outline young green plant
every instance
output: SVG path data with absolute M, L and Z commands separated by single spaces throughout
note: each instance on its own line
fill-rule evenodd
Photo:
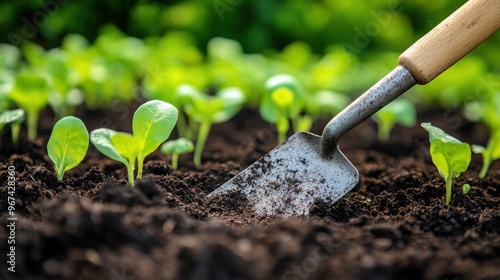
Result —
M 245 101 L 245 97 L 243 93 L 239 88 L 232 87 L 223 89 L 217 92 L 215 96 L 201 95 L 194 96 L 186 106 L 186 112 L 191 118 L 200 123 L 194 154 L 194 163 L 198 165 L 201 164 L 201 156 L 212 125 L 228 121 L 240 111 Z
M 302 91 L 296 79 L 289 75 L 282 74 L 274 76 L 267 80 L 265 86 L 265 90 L 260 107 L 260 115 L 268 122 L 275 124 L 278 134 L 278 145 L 286 140 L 286 135 L 290 126 L 290 120 L 298 117 L 304 106 Z
M 451 200 L 452 183 L 452 179 L 458 177 L 462 172 L 466 171 L 471 160 L 471 150 L 470 146 L 447 134 L 442 130 L 433 126 L 429 123 L 422 123 L 422 127 L 428 131 L 430 144 L 430 152 L 433 163 L 437 168 L 440 175 L 444 178 L 446 185 L 446 198 L 445 202 L 448 207 Z
M 500 158 L 500 130 L 496 130 L 492 135 L 488 141 L 487 146 L 485 147 L 478 145 L 472 145 L 472 151 L 477 154 L 482 154 L 483 164 L 479 176 L 482 180 L 485 178 L 492 162 Z
M 62 180 L 66 171 L 75 167 L 83 160 L 87 152 L 89 145 L 89 134 L 85 126 L 81 120 L 72 116 L 61 118 L 54 126 L 51 135 L 47 144 L 48 157 L 53 161 L 58 180 Z
M 144 159 L 159 147 L 169 136 L 177 120 L 178 112 L 176 108 L 170 104 L 159 100 L 153 100 L 145 103 L 138 108 L 134 114 L 133 119 L 133 134 L 119 132 L 109 129 L 102 128 L 92 131 L 90 135 L 90 140 L 98 150 L 107 156 L 126 165 L 127 169 L 129 183 L 133 186 L 134 180 L 135 164 L 137 160 L 137 178 L 142 178 Z
M 168 141 L 164 143 L 161 147 L 161 152 L 164 154 L 173 156 L 172 157 L 172 168 L 175 170 L 179 169 L 178 168 L 178 161 L 179 155 L 194 151 L 194 147 L 193 142 L 186 138 L 179 138 L 179 139 Z
M 379 140 L 385 142 L 389 140 L 390 133 L 395 125 L 399 124 L 403 126 L 410 127 L 414 126 L 416 122 L 416 111 L 413 103 L 408 100 L 404 99 L 397 99 L 387 105 L 375 114 L 374 118 L 378 125 L 378 136 Z
M 13 87 L 8 96 L 20 107 L 25 111 L 27 115 L 28 139 L 33 140 L 37 137 L 37 126 L 40 110 L 48 104 L 50 91 L 49 83 L 41 76 L 36 74 L 24 72 L 25 73 L 20 73 L 16 76 Z
M 25 119 L 25 115 L 24 110 L 20 109 L 13 109 L 15 110 L 10 110 L 0 111 L 0 131 L 2 130 L 4 125 L 9 124 L 11 124 L 11 131 L 12 141 L 14 145 L 17 145 L 19 141 L 20 126 Z

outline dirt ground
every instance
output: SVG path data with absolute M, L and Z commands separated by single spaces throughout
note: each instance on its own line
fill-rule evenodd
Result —
M 169 157 L 156 152 L 145 160 L 145 177 L 133 187 L 127 186 L 125 166 L 106 158 L 92 146 L 83 163 L 66 174 L 63 182 L 58 182 L 45 149 L 52 124 L 52 115 L 47 111 L 42 119 L 40 137 L 34 142 L 27 142 L 23 134 L 20 146 L 14 147 L 9 139 L 8 129 L 4 130 L 0 145 L 0 197 L 1 219 L 7 224 L 8 166 L 16 169 L 15 212 L 15 273 L 8 271 L 7 254 L 10 250 L 7 238 L 11 232 L 6 225 L 0 228 L 2 258 L 0 275 L 2 279 L 218 279 L 431 279 L 450 280 L 473 279 L 500 279 L 500 163 L 494 162 L 486 179 L 480 181 L 477 176 L 482 159 L 475 155 L 468 171 L 455 181 L 452 201 L 449 207 L 444 206 L 445 184 L 430 160 L 426 131 L 419 127 L 409 128 L 396 127 L 388 143 L 380 143 L 376 138 L 376 125 L 369 119 L 341 139 L 340 148 L 360 172 L 360 181 L 354 190 L 333 205 L 315 204 L 311 210 L 311 216 L 285 219 L 258 216 L 246 205 L 244 197 L 232 195 L 210 200 L 208 194 L 275 146 L 277 137 L 274 128 L 260 119 L 254 111 L 245 110 L 229 123 L 214 126 L 204 153 L 202 166 L 194 166 L 189 155 L 181 156 L 178 171 L 171 170 Z M 459 114 L 451 118 L 446 111 L 419 112 L 419 123 L 429 121 L 462 140 L 476 144 L 485 144 L 488 136 L 484 128 L 468 123 Z M 130 132 L 133 108 L 124 107 L 120 112 L 87 111 L 78 110 L 77 115 L 85 121 L 89 131 L 102 126 Z M 468 182 L 472 187 L 469 195 L 462 195 L 460 186 Z M 325 121 L 316 123 L 313 131 L 320 134 Z

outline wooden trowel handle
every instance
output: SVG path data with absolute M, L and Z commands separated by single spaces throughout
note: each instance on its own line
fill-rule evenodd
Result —
M 493 34 L 500 29 L 500 0 L 470 0 L 429 32 L 400 55 L 398 63 L 411 72 L 419 84 L 426 84 L 435 78 L 467 54 Z

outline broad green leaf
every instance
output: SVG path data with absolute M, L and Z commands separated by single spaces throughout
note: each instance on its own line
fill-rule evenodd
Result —
M 276 89 L 271 93 L 271 100 L 279 107 L 284 108 L 288 107 L 292 105 L 294 101 L 294 96 L 291 90 L 286 87 L 280 87 Z
M 133 136 L 141 142 L 140 149 L 140 157 L 143 158 L 157 149 L 161 143 L 163 143 L 169 136 L 177 121 L 178 115 L 178 110 L 170 104 L 159 100 L 154 100 L 145 103 L 138 108 L 134 114 L 133 119 Z
M 168 141 L 164 143 L 161 147 L 161 152 L 164 154 L 181 154 L 191 152 L 194 150 L 194 146 L 192 142 L 188 139 L 184 138 L 179 138 L 179 139 Z
M 83 160 L 87 152 L 89 144 L 89 135 L 85 126 L 81 120 L 75 117 L 70 116 L 60 119 L 53 128 L 51 135 L 47 144 L 48 157 L 54 162 L 56 171 L 58 175 L 59 180 L 62 180 L 63 176 L 66 171 L 75 167 Z
M 383 141 L 387 141 L 390 133 L 394 126 L 397 124 L 408 127 L 414 126 L 416 121 L 416 111 L 414 105 L 409 100 L 403 99 L 398 99 L 387 105 L 374 115 L 375 120 L 378 124 L 378 137 Z
M 25 117 L 24 110 L 20 109 L 14 109 L 16 110 L 0 111 L 0 124 L 6 124 L 14 122 L 18 122 L 19 123 L 23 121 Z
M 283 114 L 283 110 L 286 114 L 285 117 L 292 118 L 301 112 L 304 106 L 304 94 L 297 80 L 293 76 L 283 74 L 270 77 L 265 84 L 265 91 L 262 99 L 260 112 L 263 118 L 268 121 L 274 123 L 276 120 L 278 114 Z M 284 100 L 278 96 L 283 94 L 276 94 L 276 90 L 281 88 L 286 88 L 293 94 L 293 98 L 288 97 Z M 289 102 L 291 98 L 293 102 Z
M 127 161 L 117 150 L 112 143 L 111 139 L 117 132 L 113 130 L 104 128 L 100 128 L 95 130 L 90 133 L 90 140 L 95 147 L 102 153 L 108 157 L 114 160 L 124 163 Z
M 320 90 L 309 96 L 305 97 L 305 109 L 308 115 L 312 115 L 316 117 L 326 116 L 331 117 L 339 112 L 347 106 L 350 102 L 349 95 L 327 90 Z
M 238 88 L 234 87 L 229 87 L 231 88 L 227 88 L 220 90 L 215 96 L 223 102 L 223 108 L 217 112 L 213 117 L 213 123 L 220 123 L 225 122 L 234 117 L 241 109 L 246 101 L 244 93 Z
M 440 174 L 444 179 L 446 183 L 446 197 L 445 204 L 449 205 L 451 198 L 452 179 L 458 177 L 462 172 L 466 171 L 471 160 L 471 148 L 467 143 L 463 143 L 457 139 L 447 134 L 439 128 L 433 126 L 429 123 L 423 123 L 422 127 L 428 131 L 431 145 L 430 146 L 430 152 L 433 163 L 437 168 Z
M 449 177 L 450 175 L 455 178 L 459 176 L 462 172 L 466 171 L 470 162 L 471 158 L 471 153 L 470 146 L 466 143 L 459 143 L 445 142 L 439 139 L 435 139 L 431 144 L 430 152 L 432 157 L 433 162 L 438 169 L 442 177 L 445 178 Z
M 9 96 L 14 102 L 27 111 L 39 113 L 37 112 L 47 105 L 50 93 L 50 89 L 48 84 L 46 80 L 40 75 L 25 72 L 18 74 L 15 78 L 14 85 L 9 95 Z
M 130 164 L 133 165 L 135 164 L 135 159 L 139 153 L 141 148 L 139 142 L 132 134 L 120 132 L 116 132 L 115 134 L 111 136 L 111 142 L 119 154 L 128 159 Z
M 430 123 L 425 123 L 421 125 L 429 132 L 430 143 L 431 143 L 430 151 L 433 163 L 436 165 L 441 176 L 444 178 L 458 177 L 462 172 L 466 171 L 471 160 L 471 149 L 468 143 L 463 143 L 457 139 L 447 134 L 437 127 L 433 127 Z

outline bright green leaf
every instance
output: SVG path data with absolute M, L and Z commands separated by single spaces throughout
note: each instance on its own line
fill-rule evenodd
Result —
M 437 168 L 441 176 L 445 179 L 446 185 L 446 205 L 449 205 L 451 198 L 451 193 L 452 179 L 458 177 L 462 172 L 466 171 L 471 160 L 471 149 L 468 143 L 463 143 L 457 139 L 447 134 L 439 128 L 433 126 L 429 123 L 423 123 L 422 127 L 428 131 L 431 145 L 430 146 L 430 152 L 433 163 Z
M 159 100 L 154 100 L 145 103 L 138 108 L 134 114 L 133 119 L 133 135 L 142 142 L 141 153 L 144 158 L 158 148 L 160 144 L 164 142 L 168 138 L 176 123 L 178 115 L 178 112 L 176 108 L 170 104 Z
M 90 133 L 90 140 L 95 147 L 102 153 L 112 159 L 120 162 L 125 163 L 126 159 L 117 151 L 112 142 L 111 139 L 117 132 L 113 130 L 104 128 L 100 128 L 95 130 Z
M 184 138 L 179 138 L 179 139 L 168 141 L 164 143 L 161 147 L 161 152 L 164 154 L 181 154 L 191 152 L 194 150 L 194 146 L 192 142 L 188 139 Z
M 0 111 L 0 124 L 7 124 L 15 122 L 19 122 L 19 123 L 23 121 L 25 117 L 24 110 L 20 109 L 13 109 L 15 110 Z
M 81 120 L 75 117 L 70 116 L 60 119 L 53 128 L 51 135 L 47 144 L 48 157 L 54 162 L 55 168 L 59 179 L 61 181 L 66 171 L 75 167 L 83 160 L 87 152 L 89 144 L 89 135 L 85 126 Z

